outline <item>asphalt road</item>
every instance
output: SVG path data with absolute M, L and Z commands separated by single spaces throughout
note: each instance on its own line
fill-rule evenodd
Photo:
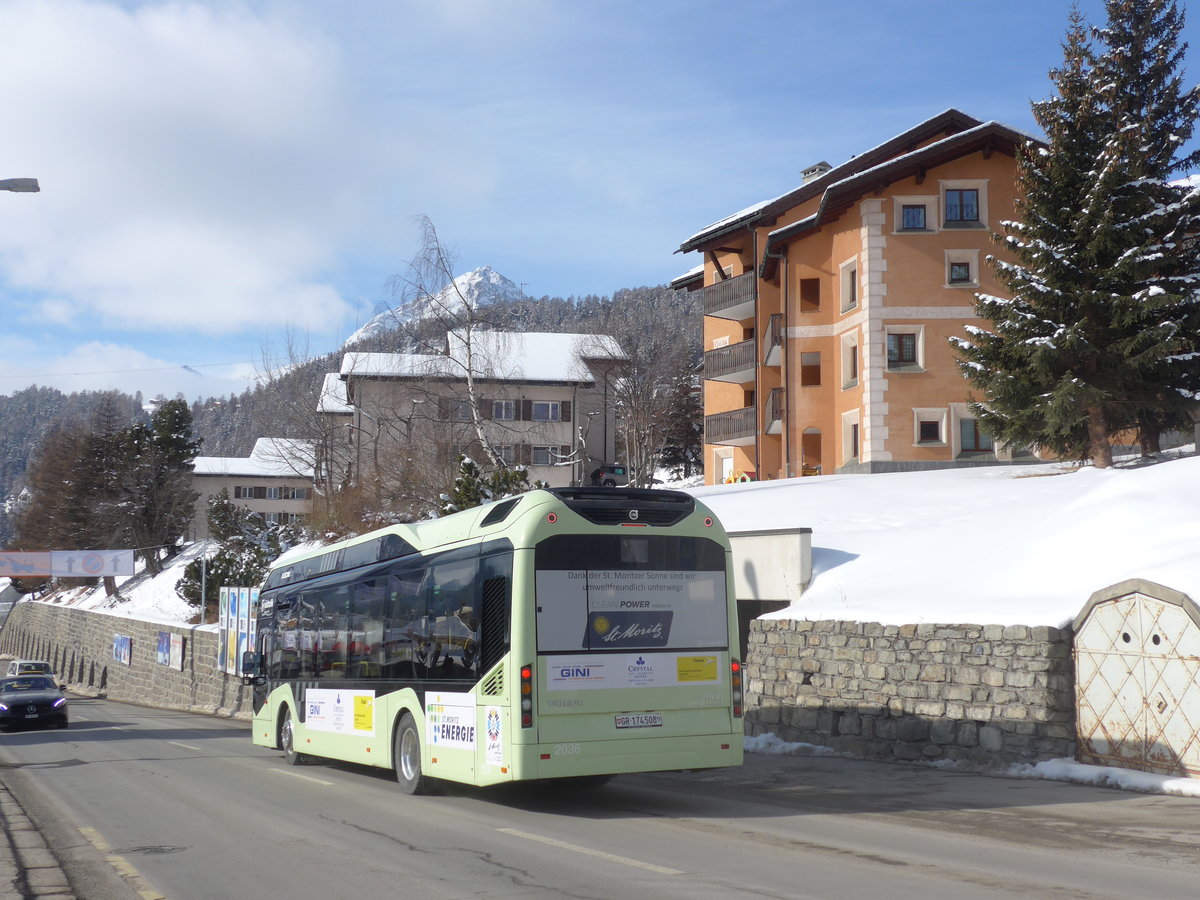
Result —
M 191 898 L 270 897 L 308 898 L 353 897 L 646 898 L 812 897 L 965 898 L 1027 897 L 1107 898 L 1195 896 L 1200 878 L 1200 801 L 1051 782 L 988 777 L 929 768 L 830 758 L 749 755 L 743 768 L 706 773 L 624 776 L 590 794 L 526 785 L 484 790 L 449 785 L 436 797 L 405 797 L 386 772 L 336 764 L 287 767 L 280 753 L 251 746 L 246 723 L 76 698 L 70 729 L 0 735 L 0 776 L 20 798 L 35 798 L 36 818 L 79 878 L 88 877 L 87 898 L 115 898 L 122 883 L 145 897 Z

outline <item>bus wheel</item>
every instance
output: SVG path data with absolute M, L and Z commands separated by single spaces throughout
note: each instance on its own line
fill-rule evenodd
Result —
M 295 741 L 293 719 L 290 709 L 284 708 L 284 718 L 279 730 L 278 744 L 284 752 L 285 760 L 288 764 L 293 766 L 305 764 L 309 761 L 309 757 L 297 751 L 294 745 Z
M 397 727 L 394 740 L 393 759 L 397 780 L 405 794 L 416 795 L 427 793 L 429 789 L 429 779 L 421 772 L 421 747 L 420 738 L 413 716 L 407 711 L 402 717 Z

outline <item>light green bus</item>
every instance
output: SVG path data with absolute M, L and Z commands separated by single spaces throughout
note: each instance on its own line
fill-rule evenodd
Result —
M 423 793 L 438 779 L 477 785 L 564 778 L 598 784 L 619 773 L 705 769 L 741 765 L 743 752 L 742 680 L 728 538 L 713 514 L 685 492 L 580 486 L 536 491 L 433 521 L 388 528 L 276 563 L 263 586 L 255 647 L 242 662 L 246 682 L 255 684 L 254 744 L 282 750 L 291 765 L 321 757 L 392 769 L 405 793 Z

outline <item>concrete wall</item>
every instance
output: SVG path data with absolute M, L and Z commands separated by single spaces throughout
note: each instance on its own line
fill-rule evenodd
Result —
M 1075 756 L 1075 700 L 1071 630 L 1045 627 L 920 624 L 898 626 L 842 621 L 756 620 L 752 621 L 748 637 L 746 725 L 747 735 L 773 733 L 783 740 L 826 746 L 861 757 L 900 760 L 944 760 L 991 766 Z
M 0 654 L 8 657 L 44 659 L 53 662 L 61 682 L 74 692 L 156 707 L 249 719 L 252 714 L 251 689 L 241 685 L 240 678 L 216 671 L 217 633 L 186 626 L 148 623 L 103 613 L 23 601 L 14 605 L 0 633 Z M 157 663 L 157 643 L 160 630 L 183 636 L 183 671 Z M 113 640 L 115 633 L 131 637 L 131 661 L 128 665 L 113 659 Z

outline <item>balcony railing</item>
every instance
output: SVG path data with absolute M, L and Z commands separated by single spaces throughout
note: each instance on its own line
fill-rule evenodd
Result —
M 772 314 L 769 318 L 763 341 L 763 350 L 762 357 L 766 366 L 777 366 L 781 364 L 784 335 L 783 330 L 783 314 Z
M 740 321 L 753 316 L 757 290 L 757 278 L 753 271 L 712 284 L 702 289 L 705 315 Z
M 766 414 L 766 434 L 777 434 L 782 432 L 784 419 L 786 412 L 786 391 L 782 388 L 775 388 L 769 392 Z
M 709 415 L 705 417 L 705 442 L 711 444 L 738 445 L 754 444 L 756 436 L 756 410 L 753 406 L 741 409 Z
M 755 353 L 756 348 L 754 340 L 747 340 L 735 344 L 707 351 L 704 355 L 704 379 L 743 384 L 754 380 L 756 360 Z

